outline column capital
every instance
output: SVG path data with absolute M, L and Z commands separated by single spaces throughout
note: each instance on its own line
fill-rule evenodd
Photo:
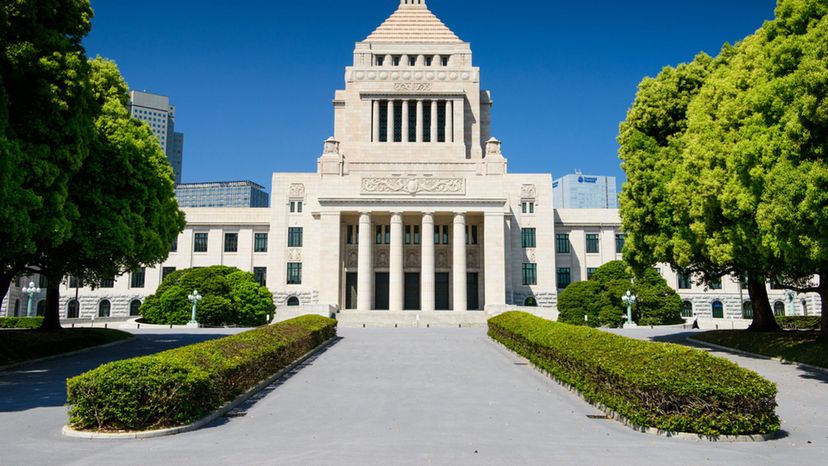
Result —
M 462 212 L 455 212 L 454 215 L 454 223 L 457 224 L 465 224 L 465 221 L 466 213 Z
M 369 212 L 360 212 L 359 217 L 360 215 L 359 222 L 362 223 L 370 223 L 371 221 L 371 213 Z
M 403 213 L 401 212 L 391 212 L 391 223 L 402 223 L 403 219 Z
M 423 221 L 434 222 L 434 212 L 422 212 L 422 219 Z

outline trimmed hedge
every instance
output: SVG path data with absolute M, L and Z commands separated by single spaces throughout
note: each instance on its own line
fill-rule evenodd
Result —
M 715 357 L 701 351 L 677 345 L 640 341 L 588 328 L 552 322 L 524 313 L 510 312 L 489 320 L 489 336 L 525 357 L 563 383 L 573 386 L 588 400 L 610 408 L 636 425 L 674 432 L 688 432 L 707 436 L 761 434 L 779 431 L 780 421 L 775 413 L 777 386 L 754 373 L 724 359 Z
M 821 327 L 821 316 L 787 316 L 785 317 L 777 317 L 776 319 L 780 326 L 782 328 L 786 330 L 819 330 Z
M 336 336 L 336 320 L 319 316 L 305 316 L 232 336 L 175 349 L 154 355 L 111 363 L 71 379 L 67 383 L 70 424 L 75 429 L 111 432 L 152 430 L 187 425 L 207 415 L 282 369 L 326 341 Z
M 7 317 L 5 318 L 0 318 L 0 329 L 39 329 L 41 326 L 43 321 L 43 317 Z

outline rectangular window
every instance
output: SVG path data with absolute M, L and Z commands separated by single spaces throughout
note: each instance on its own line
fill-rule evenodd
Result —
M 172 242 L 171 244 L 170 251 L 172 253 L 176 253 L 178 250 L 178 237 L 176 237 Z
M 530 214 L 534 214 L 535 212 L 535 204 L 534 202 L 530 202 L 529 205 L 529 212 Z
M 69 281 L 69 288 L 76 289 L 74 288 L 79 288 L 79 281 L 76 277 L 72 276 L 70 276 Z
M 447 245 L 449 244 L 449 226 L 447 225 L 443 225 L 442 228 L 442 244 Z
M 448 56 L 445 56 L 441 57 L 442 62 L 442 66 L 447 67 L 449 64 L 449 58 Z
M 717 278 L 711 279 L 709 285 L 710 285 L 710 289 L 715 290 L 721 290 L 722 288 L 722 281 L 721 276 Z
M 592 254 L 596 254 L 600 252 L 600 239 L 598 234 L 586 234 L 586 247 L 587 251 L 585 252 Z
M 570 285 L 572 281 L 571 274 L 571 268 L 558 268 L 557 278 L 558 284 L 558 289 L 564 289 Z
M 346 240 L 346 244 L 354 244 L 354 226 L 352 225 L 348 225 L 347 228 Z
M 692 289 L 692 283 L 690 274 L 683 271 L 679 271 L 677 275 L 678 277 L 678 289 L 683 290 Z
M 412 226 L 407 224 L 404 228 L 405 244 L 407 245 L 411 245 L 412 243 Z
M 225 233 L 224 244 L 224 253 L 238 253 L 238 233 Z
M 267 280 L 267 267 L 254 267 L 253 272 L 255 281 L 262 286 L 266 286 Z M 301 270 L 300 272 L 300 281 L 301 279 Z
M 596 268 L 587 268 L 587 279 L 589 280 L 593 277 L 594 273 L 599 269 Z
M 376 56 L 375 57 L 375 62 L 376 66 L 384 66 L 384 61 L 385 57 L 383 56 L 378 55 Z
M 396 55 L 392 57 L 392 62 L 393 66 L 400 66 L 401 60 L 401 56 L 398 56 Z
M 39 275 L 39 285 L 37 286 L 43 290 L 47 289 L 48 287 L 48 281 L 45 275 Z
M 385 244 L 390 244 L 391 240 L 390 224 L 383 227 L 385 232 L 384 238 Z
M 375 243 L 378 245 L 382 245 L 383 235 L 383 231 L 382 226 L 378 225 L 376 227 L 376 239 Z
M 478 245 L 478 227 L 477 225 L 473 225 L 470 227 L 471 235 L 470 241 L 472 245 Z
M 297 213 L 303 213 L 303 201 L 297 201 Z
M 432 66 L 433 60 L 433 56 L 424 56 L 425 66 Z
M 379 121 L 381 122 L 379 126 L 379 142 L 389 142 L 388 125 L 383 123 L 388 121 L 388 101 L 382 100 L 379 104 Z
M 402 142 L 402 107 L 403 103 L 400 101 L 396 101 L 393 103 L 394 107 L 394 122 L 393 120 L 394 127 L 393 142 Z
M 625 235 L 623 234 L 616 234 L 615 239 L 616 250 L 616 254 L 622 254 L 625 242 Z
M 528 286 L 537 285 L 537 264 L 529 263 L 523 263 L 523 285 Z
M 414 234 L 413 233 L 414 238 L 413 240 L 415 245 L 419 245 L 421 243 L 420 236 L 420 226 L 416 224 L 413 228 Z
M 109 278 L 101 281 L 100 288 L 114 288 L 115 280 L 114 278 Z
M 302 263 L 288 263 L 287 278 L 287 285 L 302 285 Z
M 569 239 L 569 234 L 556 234 L 556 250 L 558 254 L 569 254 L 571 251 L 571 247 Z
M 748 288 L 748 274 L 746 273 L 741 273 L 739 277 L 739 279 L 740 285 L 742 290 L 747 290 Z
M 269 237 L 268 233 L 255 233 L 254 240 L 254 253 L 264 253 L 268 252 L 268 241 Z
M 299 248 L 303 247 L 303 227 L 290 227 L 288 234 L 288 247 L 295 248 Z
M 522 246 L 524 249 L 529 248 L 536 248 L 536 228 L 523 228 L 522 231 Z
M 204 253 L 208 252 L 208 233 L 194 233 L 194 253 Z
M 425 101 L 423 107 L 423 122 L 431 122 L 432 114 L 431 110 L 432 106 L 430 101 Z M 429 124 L 423 124 L 423 142 L 432 142 L 431 125 Z
M 416 56 L 409 56 L 408 61 L 409 59 L 409 66 L 416 66 L 417 58 Z
M 290 201 L 290 213 L 295 213 L 296 211 L 296 202 L 294 201 Z
M 145 286 L 146 268 L 142 268 L 132 273 L 131 282 L 131 288 L 144 288 Z
M 168 277 L 166 276 L 168 276 L 173 273 L 177 270 L 176 267 L 163 267 L 162 270 L 162 281 Z

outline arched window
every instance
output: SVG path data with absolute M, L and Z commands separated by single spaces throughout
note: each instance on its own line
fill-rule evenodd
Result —
M 743 303 L 742 310 L 742 318 L 745 319 L 753 319 L 754 314 L 752 304 L 750 301 L 747 301 Z
M 774 304 L 774 315 L 778 317 L 782 317 L 785 316 L 785 306 L 783 302 L 781 301 L 776 301 Z
M 73 299 L 68 302 L 67 309 L 67 319 L 74 319 L 79 318 L 79 304 L 77 300 Z
M 134 300 L 130 302 L 129 315 L 133 317 L 142 315 L 140 313 L 141 301 L 137 299 Z
M 16 300 L 15 301 L 14 312 L 14 316 L 19 317 L 20 315 L 20 300 L 18 299 Z
M 684 301 L 682 306 L 682 310 L 681 314 L 683 318 L 692 318 L 693 316 L 693 305 L 691 301 Z
M 37 302 L 36 312 L 37 316 L 45 316 L 46 306 L 46 300 L 41 300 Z
M 525 307 L 536 307 L 539 305 L 534 297 L 527 297 L 524 304 Z
M 110 301 L 106 300 L 102 300 L 99 304 L 99 309 L 98 316 L 101 318 L 106 318 L 110 317 L 111 313 L 111 305 Z
M 714 301 L 712 304 L 712 312 L 713 318 L 719 319 L 723 319 L 724 317 L 724 308 L 723 304 L 719 301 Z
M 300 306 L 300 301 L 297 297 L 293 296 L 294 297 L 290 297 L 287 301 L 287 306 L 292 307 Z

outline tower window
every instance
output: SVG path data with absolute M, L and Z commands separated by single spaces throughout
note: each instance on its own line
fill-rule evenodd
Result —
M 376 66 L 384 66 L 384 56 L 376 56 L 375 58 L 375 62 Z
M 425 56 L 425 65 L 430 67 L 433 63 L 433 56 Z
M 444 56 L 442 57 L 441 58 L 442 66 L 447 67 L 449 64 L 450 57 L 448 56 Z
M 392 58 L 392 62 L 393 66 L 400 66 L 401 62 L 401 56 L 393 56 Z
M 409 66 L 416 66 L 417 62 L 417 57 L 415 56 L 409 56 L 408 61 Z

